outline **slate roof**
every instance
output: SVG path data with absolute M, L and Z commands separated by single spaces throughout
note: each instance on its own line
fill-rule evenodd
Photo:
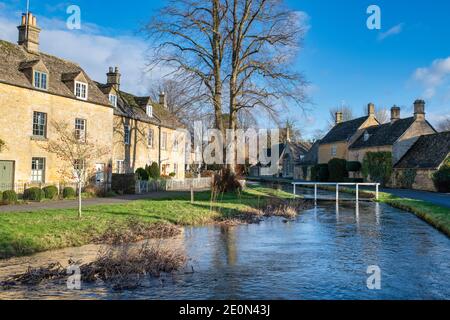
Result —
M 334 126 L 328 133 L 321 141 L 320 144 L 325 144 L 342 141 L 348 141 L 357 131 L 361 126 L 368 119 L 368 115 L 364 117 L 359 118 L 352 120 L 343 122 Z
M 154 103 L 149 97 L 138 97 L 132 94 L 123 91 L 119 91 L 117 106 L 114 111 L 115 115 L 126 117 L 148 123 L 174 129 L 185 128 L 185 127 L 177 117 L 166 108 L 158 103 Z M 106 94 L 110 92 L 111 86 L 106 84 L 96 83 L 100 90 Z M 146 112 L 146 106 L 150 103 L 153 108 L 153 117 L 149 117 Z
M 393 123 L 390 122 L 382 125 L 374 126 L 367 128 L 366 132 L 370 135 L 369 139 L 366 141 L 363 133 L 350 147 L 350 149 L 355 149 L 371 147 L 384 146 L 389 146 L 394 144 L 415 121 L 414 117 L 409 117 L 411 118 L 400 119 Z
M 318 163 L 318 156 L 319 146 L 321 141 L 319 140 L 313 144 L 305 155 L 303 159 L 303 160 L 298 164 L 306 166 L 319 164 Z
M 77 74 L 83 72 L 88 82 L 88 102 L 102 105 L 110 107 L 108 100 L 91 79 L 87 75 L 81 67 L 75 63 L 52 56 L 41 52 L 36 54 L 27 52 L 23 47 L 6 41 L 0 40 L 0 82 L 29 89 L 41 91 L 33 87 L 31 80 L 25 75 L 24 69 L 32 67 L 41 61 L 49 71 L 48 80 L 48 88 L 45 92 L 70 98 L 76 99 L 73 88 L 71 88 L 63 81 L 63 74 L 65 78 L 68 74 Z
M 400 160 L 394 167 L 397 169 L 436 169 L 443 163 L 450 153 L 450 131 L 429 135 L 421 136 L 418 140 Z

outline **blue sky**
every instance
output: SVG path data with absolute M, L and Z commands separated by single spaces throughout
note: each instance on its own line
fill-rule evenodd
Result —
M 327 125 L 329 108 L 345 103 L 354 109 L 355 114 L 362 115 L 363 106 L 372 101 L 378 107 L 389 108 L 395 104 L 402 106 L 402 117 L 412 115 L 412 103 L 417 98 L 424 98 L 427 102 L 428 119 L 433 123 L 450 114 L 450 29 L 448 23 L 449 1 L 441 0 L 428 1 L 384 0 L 365 1 L 361 0 L 288 0 L 287 4 L 295 10 L 304 12 L 307 16 L 306 22 L 308 27 L 303 49 L 295 64 L 310 83 L 308 90 L 312 103 L 306 106 L 309 111 L 305 113 L 292 109 L 288 116 L 297 120 L 307 136 Z M 145 61 L 145 43 L 138 33 L 140 27 L 165 1 L 93 1 L 81 0 L 68 2 L 51 0 L 45 1 L 31 0 L 31 9 L 36 14 L 43 29 L 52 29 L 43 35 L 42 46 L 49 52 L 79 62 L 94 79 L 102 81 L 108 65 L 119 65 L 123 68 L 125 86 L 129 91 L 144 94 L 152 80 L 158 77 L 156 69 L 151 76 L 138 73 Z M 17 20 L 25 6 L 26 0 L 0 1 L 0 38 L 15 41 Z M 67 18 L 66 9 L 71 3 L 81 6 L 84 31 L 65 31 L 62 22 Z M 366 8 L 374 3 L 381 8 L 382 30 L 369 30 L 366 26 Z M 120 43 L 126 43 L 119 53 Z M 69 44 L 70 39 L 74 40 L 78 44 Z

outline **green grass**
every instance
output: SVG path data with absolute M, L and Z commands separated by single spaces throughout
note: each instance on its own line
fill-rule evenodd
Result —
M 391 194 L 385 193 L 380 193 L 379 202 L 388 204 L 396 208 L 410 212 L 415 214 L 419 217 L 447 235 L 450 236 L 450 209 L 445 207 L 439 206 L 425 201 L 414 199 L 410 199 L 397 197 Z
M 84 208 L 82 220 L 77 219 L 77 209 L 49 210 L 35 212 L 7 213 L 0 214 L 0 258 L 26 255 L 49 250 L 70 247 L 80 246 L 91 243 L 94 237 L 102 235 L 112 223 L 125 231 L 128 219 L 135 218 L 147 223 L 162 222 L 167 222 L 178 225 L 199 225 L 211 223 L 214 219 L 221 216 L 229 217 L 252 208 L 259 207 L 270 197 L 291 198 L 291 194 L 281 191 L 259 187 L 245 189 L 239 197 L 233 194 L 226 194 L 220 197 L 216 203 L 211 204 L 209 192 L 195 193 L 195 204 L 190 204 L 190 194 L 167 195 L 169 198 L 140 200 L 118 205 L 105 205 L 93 206 Z

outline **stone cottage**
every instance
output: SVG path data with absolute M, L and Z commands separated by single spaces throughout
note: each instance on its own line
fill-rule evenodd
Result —
M 446 132 L 420 136 L 406 153 L 394 167 L 393 182 L 393 186 L 400 188 L 410 188 L 429 191 L 437 191 L 431 176 L 450 158 L 450 131 Z

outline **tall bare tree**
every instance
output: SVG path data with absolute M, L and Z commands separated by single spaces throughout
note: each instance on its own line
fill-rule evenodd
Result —
M 191 90 L 196 91 L 198 97 L 207 98 L 213 106 L 216 127 L 225 133 L 222 120 L 222 98 L 224 76 L 223 65 L 226 44 L 228 40 L 226 36 L 225 25 L 225 19 L 228 8 L 228 1 L 214 0 L 203 1 L 199 0 L 171 0 L 152 20 L 147 26 L 146 30 L 151 40 L 157 44 L 151 63 L 152 67 L 161 64 L 172 70 L 167 74 L 178 80 L 190 85 Z
M 77 184 L 78 194 L 78 217 L 81 218 L 82 214 L 82 197 L 81 190 L 83 185 L 95 172 L 93 162 L 104 157 L 109 154 L 109 148 L 90 141 L 83 134 L 72 129 L 69 123 L 52 121 L 51 126 L 52 130 L 56 139 L 51 139 L 47 142 L 41 142 L 40 147 L 44 150 L 55 155 L 60 160 L 62 165 L 59 171 L 63 179 L 75 180 Z
M 353 111 L 351 107 L 347 105 L 343 104 L 339 107 L 334 107 L 329 110 L 329 128 L 331 128 L 335 126 L 336 122 L 336 115 L 338 112 L 342 113 L 343 119 L 342 117 L 342 121 L 349 121 L 353 119 L 354 119 Z
M 443 132 L 450 131 L 450 117 L 448 116 L 444 119 L 440 120 L 437 126 L 437 130 L 440 132 Z
M 281 0 L 231 0 L 230 10 L 227 18 L 230 42 L 229 109 L 230 118 L 228 127 L 233 130 L 237 129 L 237 119 L 240 111 L 262 108 L 274 118 L 278 117 L 276 106 L 287 101 L 293 102 L 300 106 L 304 101 L 304 88 L 305 82 L 301 74 L 296 72 L 292 66 L 292 62 L 299 50 L 304 30 L 297 13 L 286 8 Z M 234 165 L 231 164 L 229 168 L 233 170 Z

